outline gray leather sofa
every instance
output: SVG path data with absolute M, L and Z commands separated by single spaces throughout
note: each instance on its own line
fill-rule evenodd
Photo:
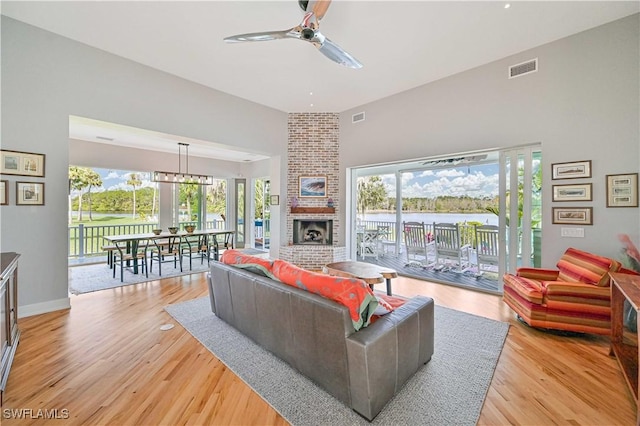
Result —
M 220 318 L 280 358 L 368 420 L 372 420 L 415 372 L 430 360 L 434 350 L 434 304 L 431 298 L 417 296 L 407 301 L 404 305 L 357 332 L 353 327 L 347 308 L 333 301 L 242 269 L 212 261 L 209 285 L 212 311 Z

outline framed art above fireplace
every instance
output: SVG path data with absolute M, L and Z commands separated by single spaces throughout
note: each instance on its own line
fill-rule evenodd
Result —
M 299 197 L 327 197 L 327 176 L 300 176 L 299 181 Z

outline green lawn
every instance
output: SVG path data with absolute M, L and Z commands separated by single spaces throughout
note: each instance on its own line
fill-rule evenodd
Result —
M 86 226 L 100 226 L 113 225 L 136 224 L 143 224 L 154 223 L 138 218 L 134 219 L 130 217 L 109 216 L 105 216 L 97 217 L 90 221 L 87 214 L 83 214 L 83 221 L 77 221 L 74 216 L 71 226 L 78 226 L 79 224 L 83 224 Z

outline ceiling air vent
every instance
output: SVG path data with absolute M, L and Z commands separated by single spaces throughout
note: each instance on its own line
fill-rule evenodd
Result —
M 361 112 L 352 115 L 352 124 L 355 123 L 357 123 L 365 120 L 365 112 Z
M 508 72 L 508 77 L 509 79 L 522 76 L 528 74 L 538 71 L 538 58 L 536 58 L 522 63 L 510 66 Z

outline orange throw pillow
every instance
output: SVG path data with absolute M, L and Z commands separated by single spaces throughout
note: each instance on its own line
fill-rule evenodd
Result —
M 280 260 L 275 260 L 273 266 L 273 275 L 280 281 L 288 285 L 325 297 L 343 305 L 349 309 L 351 320 L 356 331 L 370 324 L 371 317 L 378 306 L 378 302 L 369 286 L 363 281 L 358 279 L 338 277 L 317 273 L 300 268 L 288 262 Z

